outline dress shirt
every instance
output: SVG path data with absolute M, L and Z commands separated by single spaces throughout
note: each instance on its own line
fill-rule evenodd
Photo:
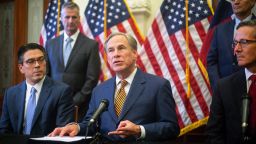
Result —
M 33 86 L 36 90 L 36 105 L 37 105 L 40 94 L 44 80 L 45 80 L 45 75 L 44 78 L 34 85 L 29 84 L 26 80 L 26 87 L 27 85 L 26 92 L 25 104 L 24 115 L 24 119 L 26 118 L 27 110 L 28 101 L 30 96 L 31 89 Z M 23 126 L 25 126 L 25 119 L 23 122 Z
M 249 15 L 249 16 L 242 20 L 242 21 L 235 16 L 234 17 L 235 20 L 234 33 L 235 34 L 237 26 L 238 26 L 240 22 L 248 21 L 251 20 L 252 16 L 252 14 Z
M 74 46 L 77 38 L 79 34 L 79 30 L 77 30 L 76 33 L 72 34 L 74 35 L 68 36 L 65 32 L 64 35 L 63 47 L 63 51 L 66 51 L 64 49 L 66 45 L 67 41 L 67 40 L 69 37 L 72 38 L 73 41 L 71 43 L 71 48 L 73 49 Z M 72 53 L 72 50 L 71 51 Z
M 135 70 L 125 79 L 123 80 L 126 80 L 128 82 L 126 86 L 125 87 L 125 92 L 128 97 L 128 94 L 133 80 L 137 71 L 137 68 L 135 68 Z M 116 83 L 115 96 L 116 98 L 117 92 L 120 88 L 121 87 L 121 83 L 122 79 L 120 79 L 117 75 L 116 78 Z M 139 125 L 141 130 L 141 134 L 139 138 L 140 139 L 141 139 L 145 138 L 146 134 L 145 128 L 141 125 Z
M 246 82 L 247 88 L 247 92 L 249 92 L 249 88 L 252 82 L 253 81 L 249 80 L 250 76 L 252 75 L 256 75 L 256 73 L 253 73 L 249 71 L 249 70 L 245 68 L 246 81 L 247 83 Z

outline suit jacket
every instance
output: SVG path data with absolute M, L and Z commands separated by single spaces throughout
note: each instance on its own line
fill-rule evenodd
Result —
M 242 122 L 241 118 L 242 118 L 241 114 L 242 114 L 241 110 L 242 102 L 242 96 L 247 93 L 246 80 L 244 69 L 243 69 L 227 77 L 222 79 L 218 83 L 216 92 L 213 97 L 212 103 L 210 109 L 210 113 L 209 120 L 207 126 L 207 133 L 209 137 L 207 144 L 242 144 L 241 140 L 242 138 L 242 130 L 241 126 Z
M 46 45 L 46 49 L 48 54 L 49 66 L 49 70 L 48 75 L 54 79 L 54 80 L 61 81 L 69 85 L 74 90 L 75 94 L 74 99 L 73 98 L 75 104 L 85 109 L 87 107 L 89 102 L 92 90 L 97 84 L 99 78 L 100 70 L 100 60 L 99 56 L 98 43 L 95 41 L 90 39 L 81 33 L 79 34 L 70 55 L 66 67 L 64 66 L 63 53 L 63 46 L 64 34 L 54 39 L 47 41 Z
M 47 135 L 57 127 L 66 125 L 68 123 L 73 121 L 73 108 L 72 97 L 69 95 L 72 95 L 72 91 L 70 87 L 65 84 L 54 81 L 48 77 L 46 77 L 43 83 L 39 98 L 37 104 L 32 124 L 31 135 Z M 4 98 L 2 115 L 0 123 L 0 133 L 6 133 L 23 134 L 24 113 L 26 92 L 26 83 L 24 80 L 23 82 L 6 90 Z
M 145 140 L 156 140 L 171 139 L 177 137 L 179 133 L 179 127 L 175 110 L 175 103 L 173 98 L 170 84 L 167 80 L 148 74 L 144 73 L 138 69 L 126 98 L 122 111 L 119 118 L 117 116 L 115 112 L 114 103 L 115 88 L 116 86 L 115 77 L 108 80 L 96 87 L 93 91 L 92 97 L 87 114 L 83 122 L 79 124 L 81 129 L 80 130 L 80 135 L 84 135 L 87 124 L 87 122 L 91 117 L 99 105 L 102 99 L 107 99 L 109 102 L 108 110 L 102 113 L 101 117 L 99 119 L 99 130 L 103 137 L 111 141 L 133 141 L 136 139 L 133 137 L 127 139 L 123 139 L 117 136 L 108 136 L 107 133 L 116 129 L 120 122 L 124 120 L 129 120 L 135 124 L 144 126 L 146 133 Z
M 234 57 L 234 54 L 232 46 L 234 35 L 235 20 L 231 20 L 229 21 L 224 23 L 217 26 L 214 32 L 213 38 L 210 47 L 207 57 L 207 69 L 209 76 L 210 81 L 212 89 L 216 89 L 217 81 L 221 78 L 228 76 L 240 70 L 241 69 L 237 64 L 237 60 L 235 55 Z M 253 14 L 251 19 L 256 19 L 256 18 Z
M 227 22 L 216 27 L 209 51 L 207 57 L 207 69 L 209 76 L 212 89 L 216 89 L 216 85 L 218 80 L 221 78 L 225 77 L 239 70 L 239 67 L 238 67 L 236 58 L 233 51 L 232 45 L 234 34 L 235 20 L 232 20 Z

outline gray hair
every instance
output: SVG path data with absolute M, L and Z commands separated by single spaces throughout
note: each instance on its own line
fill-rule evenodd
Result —
M 119 32 L 115 32 L 115 33 L 110 34 L 104 44 L 104 49 L 106 52 L 107 48 L 107 44 L 110 39 L 115 36 L 119 35 L 123 36 L 127 39 L 128 43 L 131 47 L 133 50 L 137 51 L 137 42 L 135 38 L 131 35 L 126 33 Z
M 62 8 L 62 10 L 66 8 L 71 9 L 77 9 L 78 11 L 78 16 L 79 14 L 80 9 L 79 6 L 77 4 L 71 1 L 69 2 L 67 2 L 63 4 L 61 10 Z

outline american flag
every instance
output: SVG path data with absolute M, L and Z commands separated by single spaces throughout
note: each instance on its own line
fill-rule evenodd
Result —
M 204 0 L 191 0 L 187 1 L 183 0 L 164 0 L 157 15 L 154 20 L 147 36 L 140 55 L 143 63 L 145 65 L 146 71 L 166 78 L 171 82 L 173 94 L 176 104 L 176 110 L 180 127 L 182 128 L 181 135 L 207 122 L 207 118 L 209 114 L 209 106 L 211 102 L 211 97 L 212 97 L 208 80 L 204 70 L 202 70 L 203 65 L 200 64 L 199 54 L 201 50 L 202 42 L 206 35 L 209 26 L 209 22 L 212 16 L 212 13 L 206 1 Z M 186 29 L 188 30 L 187 36 L 188 40 L 186 40 Z M 189 25 L 186 27 L 186 19 Z M 188 93 L 190 87 L 192 93 Z M 186 9 L 186 1 L 187 2 L 187 8 Z M 186 11 L 188 17 L 186 18 Z
M 86 35 L 98 41 L 100 45 L 100 54 L 102 66 L 102 74 L 101 80 L 105 80 L 113 76 L 115 74 L 114 73 L 108 65 L 104 51 L 103 44 L 107 36 L 113 32 L 121 32 L 128 33 L 136 37 L 136 38 L 140 45 L 142 44 L 144 40 L 140 33 L 138 27 L 137 29 L 136 23 L 129 10 L 125 1 L 123 0 L 90 0 L 88 4 L 84 13 L 85 17 L 82 21 L 83 30 L 85 34 Z M 141 62 L 140 58 L 139 57 L 138 64 L 144 71 L 145 69 Z
M 164 0 L 158 13 L 152 24 L 146 39 L 143 38 L 129 9 L 125 0 L 89 0 L 88 4 L 83 15 L 81 17 L 81 24 L 80 31 L 89 37 L 98 41 L 100 45 L 100 54 L 102 66 L 102 74 L 101 81 L 105 80 L 113 76 L 114 74 L 107 63 L 103 48 L 103 44 L 107 36 L 113 32 L 122 32 L 129 33 L 135 36 L 141 47 L 138 48 L 139 58 L 137 62 L 138 66 L 144 71 L 163 77 L 169 80 L 172 86 L 173 94 L 176 104 L 176 111 L 178 116 L 179 124 L 182 129 L 181 134 L 182 134 L 205 123 L 209 114 L 209 105 L 211 101 L 211 95 L 209 85 L 203 71 L 198 63 L 199 59 L 199 54 L 201 50 L 202 42 L 206 34 L 210 19 L 212 15 L 208 6 L 206 0 L 189 0 L 188 15 L 189 29 L 189 43 L 185 40 L 186 30 L 185 0 Z M 63 28 L 59 18 L 60 16 L 60 6 L 63 4 L 64 0 L 52 0 L 49 5 L 44 24 L 41 32 L 40 43 L 44 44 L 46 40 L 53 38 L 60 34 L 62 32 Z M 187 95 L 188 88 L 187 83 L 191 83 L 191 96 Z M 187 69 L 186 64 L 189 64 L 189 73 L 185 73 Z M 187 49 L 185 44 L 189 44 Z M 186 78 L 189 78 L 187 82 Z
M 62 3 L 63 5 L 66 1 L 67 2 L 72 0 L 51 0 L 49 4 L 48 5 L 47 14 L 46 12 L 44 24 L 42 27 L 40 34 L 39 42 L 41 45 L 45 45 L 46 41 L 50 39 L 54 38 L 62 33 L 63 33 L 63 26 L 61 22 L 60 15 L 61 9 Z

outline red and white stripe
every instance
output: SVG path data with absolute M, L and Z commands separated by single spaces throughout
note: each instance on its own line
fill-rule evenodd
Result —
M 209 115 L 209 106 L 211 102 L 211 95 L 210 88 L 202 74 L 199 66 L 197 62 L 199 57 L 198 56 L 200 49 L 202 45 L 202 38 L 206 35 L 207 29 L 209 25 L 209 20 L 205 19 L 190 26 L 189 29 L 189 48 L 190 52 L 189 55 L 190 78 L 191 88 L 191 96 L 189 99 L 187 95 L 186 70 L 186 49 L 185 30 L 181 30 L 177 32 L 173 35 L 169 36 L 164 22 L 162 16 L 159 11 L 158 15 L 153 22 L 146 39 L 142 49 L 139 52 L 140 57 L 142 57 L 142 62 L 145 67 L 147 72 L 161 76 L 169 80 L 171 84 L 174 98 L 176 103 L 176 110 L 180 127 L 182 128 L 186 127 L 186 126 L 206 117 Z

